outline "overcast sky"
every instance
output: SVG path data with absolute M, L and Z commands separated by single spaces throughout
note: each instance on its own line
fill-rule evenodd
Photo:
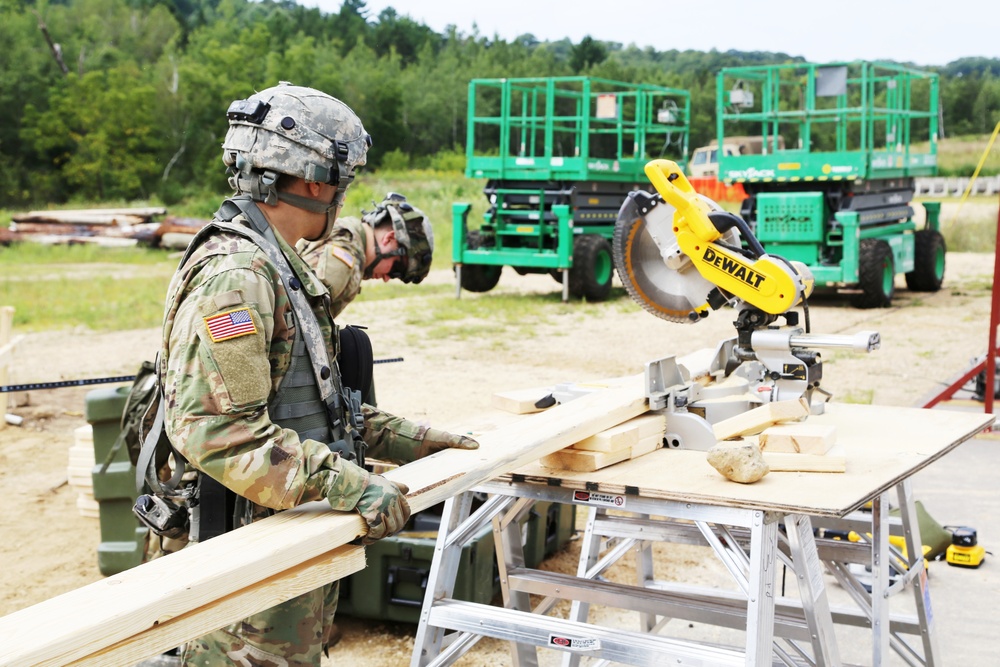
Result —
M 1000 0 L 830 0 L 823 2 L 804 0 L 694 0 L 675 2 L 656 0 L 366 0 L 372 21 L 388 6 L 441 34 L 452 23 L 464 35 L 471 35 L 475 26 L 480 36 L 508 40 L 529 32 L 543 42 L 568 38 L 575 44 L 588 34 L 594 39 L 665 50 L 730 50 L 783 52 L 819 63 L 841 60 L 867 60 L 888 59 L 925 65 L 943 65 L 962 57 L 1000 57 Z M 302 4 L 333 13 L 339 11 L 342 0 L 299 0 Z

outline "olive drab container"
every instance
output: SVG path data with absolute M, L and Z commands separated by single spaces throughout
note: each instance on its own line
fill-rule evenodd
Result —
M 366 547 L 367 568 L 341 580 L 338 615 L 410 623 L 418 623 L 429 577 L 441 515 L 439 506 L 414 514 L 404 531 Z M 564 548 L 571 538 L 575 529 L 575 506 L 548 502 L 537 502 L 521 521 L 522 544 L 526 566 L 534 568 L 543 560 Z M 453 598 L 487 605 L 500 593 L 499 578 L 492 528 L 487 525 L 463 547 L 456 575 Z
M 121 420 L 130 386 L 103 388 L 88 392 L 85 399 L 85 418 L 92 425 L 95 460 L 96 464 L 92 470 L 93 494 L 99 505 L 100 541 L 98 548 L 98 563 L 100 572 L 105 575 L 112 575 L 139 565 L 142 560 L 147 529 L 142 527 L 131 510 L 137 494 L 135 487 L 135 469 L 124 446 L 115 453 L 106 469 L 101 470 L 121 430 Z

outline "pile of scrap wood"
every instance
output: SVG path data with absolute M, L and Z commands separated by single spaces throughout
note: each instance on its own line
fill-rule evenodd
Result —
M 846 459 L 835 450 L 836 434 L 834 426 L 808 423 L 810 407 L 805 398 L 765 403 L 711 425 L 716 443 L 706 453 L 707 461 L 729 480 L 745 483 L 755 482 L 771 471 L 794 472 L 845 472 Z M 666 414 L 659 412 L 637 417 L 582 440 L 564 449 L 542 457 L 539 462 L 546 469 L 578 472 L 590 472 L 645 455 L 663 446 L 666 427 Z M 497 393 L 492 396 L 493 407 L 515 414 L 529 414 L 542 411 L 559 402 L 552 397 L 563 392 L 571 395 L 614 387 L 624 379 L 619 378 L 584 384 L 569 384 Z
M 137 244 L 173 248 L 185 247 L 192 237 L 208 221 L 189 218 L 167 217 L 160 222 L 152 219 L 166 214 L 168 209 L 161 207 L 139 208 L 58 210 L 33 211 L 13 215 L 10 229 L 2 236 L 5 243 L 24 241 L 49 244 L 76 244 L 89 243 L 107 246 L 132 246 Z

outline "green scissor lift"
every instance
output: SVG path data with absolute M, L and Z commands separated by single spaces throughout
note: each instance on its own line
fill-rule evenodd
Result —
M 611 240 L 620 205 L 630 190 L 651 188 L 642 169 L 651 158 L 666 157 L 684 164 L 688 148 L 690 93 L 654 85 L 624 83 L 589 77 L 551 77 L 543 78 L 474 79 L 469 83 L 466 177 L 488 180 L 484 191 L 489 206 L 479 229 L 468 230 L 469 203 L 453 204 L 453 258 L 459 297 L 462 289 L 484 293 L 497 285 L 503 266 L 511 266 L 518 274 L 548 273 L 563 284 L 563 301 L 571 295 L 597 302 L 608 297 L 613 273 Z
M 724 68 L 717 74 L 717 133 L 720 146 L 727 136 L 760 135 L 765 149 L 762 155 L 725 155 L 720 157 L 719 180 L 742 184 L 749 196 L 740 210 L 767 251 L 809 265 L 819 287 L 852 289 L 857 307 L 886 307 L 893 300 L 895 275 L 903 272 L 909 290 L 937 291 L 944 276 L 945 244 L 939 230 L 940 202 L 924 202 L 926 222 L 920 230 L 913 218 L 914 177 L 936 175 L 939 95 L 937 75 L 887 63 L 848 62 L 821 65 L 807 64 Z

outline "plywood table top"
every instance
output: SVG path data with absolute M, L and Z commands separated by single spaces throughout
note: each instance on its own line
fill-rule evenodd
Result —
M 674 449 L 664 449 L 593 472 L 556 471 L 535 463 L 499 478 L 503 481 L 523 481 L 551 484 L 558 482 L 561 486 L 610 493 L 629 493 L 651 498 L 748 509 L 840 517 L 856 509 L 933 462 L 990 425 L 994 419 L 993 415 L 928 410 L 915 408 L 843 404 L 827 404 L 825 414 L 809 416 L 808 423 L 836 425 L 837 445 L 832 452 L 846 457 L 847 468 L 845 473 L 772 472 L 754 484 L 741 484 L 727 480 L 709 465 L 704 452 Z

